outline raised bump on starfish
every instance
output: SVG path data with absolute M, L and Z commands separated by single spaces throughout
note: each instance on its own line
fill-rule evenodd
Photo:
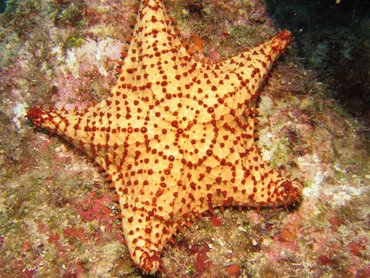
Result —
M 62 136 L 93 158 L 111 178 L 118 194 L 122 213 L 122 226 L 129 250 L 135 263 L 146 273 L 155 273 L 160 265 L 160 252 L 172 235 L 186 223 L 203 212 L 218 206 L 274 206 L 291 204 L 299 199 L 301 184 L 295 180 L 288 180 L 262 160 L 254 141 L 255 133 L 255 110 L 251 108 L 261 83 L 274 62 L 290 42 L 290 32 L 284 31 L 269 41 L 226 61 L 211 65 L 197 62 L 191 58 L 183 47 L 160 0 L 142 1 L 132 41 L 117 81 L 111 91 L 110 97 L 96 105 L 80 111 L 57 111 L 31 108 L 27 115 L 36 125 Z

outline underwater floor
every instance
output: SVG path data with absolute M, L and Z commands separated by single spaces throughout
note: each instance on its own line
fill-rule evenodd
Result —
M 258 144 L 262 149 L 263 157 L 274 166 L 305 182 L 301 202 L 288 208 L 238 209 L 217 209 L 213 214 L 195 222 L 162 251 L 161 277 L 370 277 L 369 247 L 370 233 L 370 155 L 369 75 L 370 51 L 370 19 L 363 14 L 367 1 L 354 1 L 353 8 L 345 1 L 306 8 L 302 2 L 247 0 L 171 0 L 165 2 L 176 22 L 179 32 L 195 59 L 218 62 L 266 40 L 281 28 L 292 28 L 294 41 L 275 66 L 264 85 L 257 103 L 259 114 Z M 103 177 L 85 157 L 59 138 L 33 126 L 25 116 L 30 106 L 72 109 L 86 107 L 106 97 L 115 80 L 115 69 L 121 50 L 127 47 L 139 2 L 131 0 L 10 0 L 0 2 L 7 7 L 0 15 L 0 277 L 142 277 L 141 273 L 131 262 L 120 227 L 119 211 L 114 191 L 108 189 Z M 342 29 L 322 20 L 324 9 L 349 15 L 344 20 Z

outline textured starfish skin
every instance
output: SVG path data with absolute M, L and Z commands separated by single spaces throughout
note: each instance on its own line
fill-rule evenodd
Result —
M 145 273 L 156 273 L 160 264 L 160 253 L 168 240 L 186 224 L 205 211 L 221 206 L 275 206 L 291 204 L 299 200 L 302 186 L 297 180 L 288 180 L 262 160 L 255 144 L 255 111 L 252 107 L 261 83 L 274 62 L 290 42 L 290 32 L 284 31 L 269 41 L 226 61 L 211 65 L 197 62 L 190 57 L 182 46 L 179 38 L 172 26 L 161 0 L 142 1 L 132 41 L 117 81 L 111 91 L 110 97 L 96 105 L 80 111 L 59 111 L 31 108 L 27 115 L 36 125 L 62 136 L 97 162 L 112 179 L 119 197 L 123 230 L 132 259 Z

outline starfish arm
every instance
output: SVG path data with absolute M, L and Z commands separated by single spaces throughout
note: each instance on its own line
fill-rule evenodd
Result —
M 198 106 L 203 106 L 207 112 L 198 115 L 198 121 L 207 122 L 212 118 L 218 121 L 224 114 L 232 114 L 238 117 L 242 116 L 248 103 L 256 97 L 259 87 L 266 76 L 273 63 L 284 50 L 290 42 L 291 36 L 288 31 L 283 31 L 268 42 L 254 48 L 240 55 L 214 65 L 210 65 L 199 63 L 194 63 L 188 72 L 186 78 L 180 77 L 178 84 L 181 88 L 188 88 L 191 97 L 189 101 L 193 103 L 194 110 Z
M 265 78 L 268 72 L 274 63 L 284 51 L 291 41 L 291 33 L 288 31 L 283 31 L 269 41 L 253 48 L 237 56 L 231 58 L 223 62 L 221 62 L 215 66 L 221 74 L 227 73 L 232 76 L 227 83 L 235 83 L 238 89 L 242 90 L 244 96 L 243 100 L 248 101 L 255 97 L 262 82 Z M 247 92 L 245 93 L 245 88 Z
M 127 243 L 131 256 L 135 263 L 147 273 L 154 273 L 157 269 L 159 265 L 159 256 L 161 251 L 165 245 L 181 225 L 182 210 L 181 206 L 185 200 L 186 194 L 186 190 L 179 192 L 178 190 L 182 185 L 181 181 L 184 169 L 181 161 L 173 150 L 162 149 L 161 145 L 169 143 L 165 138 L 160 139 L 162 140 L 148 146 L 154 152 L 141 152 L 137 150 L 143 150 L 144 146 L 142 145 L 137 146 L 136 151 L 129 150 L 125 158 L 125 163 L 120 171 L 113 175 L 112 179 L 115 184 L 116 190 L 118 194 L 122 212 L 122 225 Z M 136 165 L 135 169 L 132 165 Z
M 257 147 L 252 147 L 246 150 L 246 155 L 241 161 L 238 167 L 233 167 L 223 166 L 212 170 L 212 174 L 221 178 L 218 182 L 214 182 L 210 190 L 210 196 L 209 198 L 212 202 L 213 206 L 238 206 L 259 207 L 270 206 L 275 207 L 283 205 L 285 206 L 299 201 L 302 188 L 302 184 L 297 180 L 293 180 L 283 176 L 280 171 L 272 169 L 268 163 L 263 161 Z M 222 173 L 228 173 L 222 175 Z
M 37 126 L 59 135 L 91 157 L 94 157 L 97 162 L 106 169 L 110 160 L 111 153 L 120 146 L 124 145 L 125 140 L 128 127 L 126 123 L 119 127 L 117 118 L 120 118 L 120 114 L 114 112 L 113 107 L 117 109 L 118 106 L 113 106 L 112 102 L 108 99 L 96 105 L 83 110 L 70 111 L 62 110 L 46 110 L 34 107 L 29 110 L 27 116 Z M 120 135 L 111 138 L 112 132 Z
M 118 89 L 132 88 L 131 84 L 135 84 L 133 92 L 147 88 L 151 88 L 154 95 L 157 99 L 165 98 L 168 92 L 176 91 L 179 85 L 177 81 L 182 74 L 188 70 L 192 64 L 190 56 L 182 45 L 179 36 L 175 31 L 164 7 L 163 1 L 157 0 L 147 0 L 142 2 L 133 36 L 127 56 L 122 64 L 121 72 L 118 79 L 120 86 Z
M 165 245 L 176 231 L 176 227 L 166 225 L 164 221 L 159 220 L 152 216 L 148 216 L 148 211 L 142 210 L 133 211 L 132 209 L 125 209 L 125 204 L 121 203 L 122 215 L 122 226 L 125 236 L 126 243 L 132 258 L 135 264 L 142 269 L 144 273 L 153 274 L 157 271 L 160 265 L 160 253 Z
M 255 144 L 255 124 L 256 118 L 254 109 L 246 109 L 242 116 L 230 115 L 225 115 L 224 119 L 216 124 L 217 129 L 217 133 L 214 133 L 218 143 L 213 145 L 207 152 L 208 156 L 202 163 L 202 168 L 204 172 L 202 183 L 206 185 L 207 190 L 203 197 L 216 206 L 230 205 L 235 206 L 276 206 L 292 204 L 300 199 L 302 185 L 299 181 L 290 179 L 282 175 L 280 171 L 275 170 L 266 162 L 261 157 L 259 149 Z M 199 168 L 197 172 L 203 172 Z
M 159 0 L 147 0 L 142 2 L 134 32 L 134 38 L 130 45 L 129 51 L 128 55 L 137 54 L 144 56 L 141 58 L 151 59 L 150 55 L 158 57 L 162 54 L 167 53 L 171 54 L 180 50 L 183 54 L 187 56 L 185 49 L 181 47 L 181 42 L 178 34 L 174 29 L 172 22 L 169 18 L 165 7 L 163 1 Z
M 80 142 L 87 142 L 87 138 L 81 129 L 81 123 L 83 122 L 83 118 L 78 116 L 74 113 L 70 111 L 62 110 L 46 110 L 41 108 L 33 107 L 27 112 L 27 117 L 37 126 L 62 136 L 69 141 L 78 147 Z

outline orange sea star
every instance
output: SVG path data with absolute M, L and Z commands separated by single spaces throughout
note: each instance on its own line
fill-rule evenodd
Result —
M 159 0 L 144 0 L 141 5 L 132 41 L 118 79 L 111 91 L 110 97 L 96 105 L 80 111 L 59 111 L 31 108 L 27 115 L 36 125 L 61 135 L 96 161 L 112 179 L 119 197 L 122 214 L 122 225 L 128 248 L 135 263 L 146 273 L 156 273 L 160 264 L 160 253 L 167 242 L 183 225 L 202 213 L 215 207 L 224 206 L 274 206 L 290 204 L 298 200 L 302 185 L 297 180 L 288 180 L 262 160 L 254 140 L 255 110 L 251 108 L 259 87 L 273 63 L 290 42 L 290 32 L 284 31 L 269 41 L 226 61 L 211 65 L 197 62 L 187 54 L 166 13 L 163 2 Z

